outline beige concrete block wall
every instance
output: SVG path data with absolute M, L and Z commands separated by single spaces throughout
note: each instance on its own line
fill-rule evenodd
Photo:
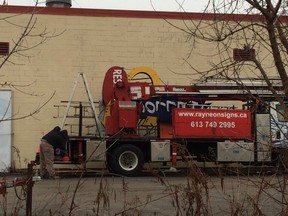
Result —
M 88 79 L 91 92 L 95 102 L 101 97 L 102 83 L 106 71 L 111 67 L 116 65 L 125 67 L 127 73 L 137 66 L 148 66 L 154 69 L 165 83 L 189 85 L 193 79 L 197 78 L 183 59 L 187 57 L 191 48 L 191 43 L 187 38 L 187 34 L 169 24 L 163 18 L 115 17 L 112 12 L 109 17 L 94 16 L 43 14 L 35 14 L 37 21 L 32 33 L 36 34 L 45 30 L 48 36 L 59 35 L 48 39 L 42 44 L 25 53 L 29 58 L 17 55 L 12 58 L 16 64 L 6 64 L 1 70 L 1 81 L 25 86 L 20 89 L 28 94 L 13 89 L 13 109 L 16 118 L 28 115 L 52 98 L 41 110 L 31 117 L 13 121 L 13 168 L 26 168 L 27 162 L 34 159 L 38 144 L 43 134 L 61 123 L 61 119 L 54 118 L 57 114 L 57 110 L 54 106 L 69 98 L 73 84 L 78 72 L 85 72 Z M 209 67 L 210 58 L 206 54 L 211 53 L 211 44 L 199 42 L 191 57 L 191 63 L 204 69 Z M 12 44 L 19 36 L 21 29 L 6 22 L 0 22 L 1 36 L 1 41 L 8 41 Z M 12 17 L 13 22 L 24 26 L 30 17 L 30 14 Z M 74 99 L 79 101 L 87 98 L 82 86 L 76 90 Z M 24 42 L 31 45 L 39 42 L 39 38 L 33 37 Z M 181 18 L 171 20 L 175 25 L 184 26 L 183 20 Z M 2 13 L 1 17 L 14 14 Z M 175 74 L 175 72 L 186 74 L 184 75 Z

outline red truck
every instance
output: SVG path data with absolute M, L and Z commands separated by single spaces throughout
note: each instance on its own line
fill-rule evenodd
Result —
M 94 131 L 89 126 L 82 124 L 84 117 L 80 115 L 79 133 L 75 135 L 71 134 L 69 145 L 67 145 L 69 161 L 74 164 L 85 163 L 85 166 L 91 167 L 97 162 L 105 162 L 108 169 L 114 173 L 127 176 L 134 176 L 142 172 L 144 164 L 156 164 L 162 167 L 172 167 L 176 168 L 185 161 L 190 160 L 204 164 L 235 163 L 259 165 L 264 163 L 273 164 L 275 157 L 273 151 L 273 140 L 279 132 L 271 131 L 271 123 L 270 102 L 275 101 L 273 96 L 265 85 L 252 81 L 244 86 L 229 82 L 207 82 L 194 84 L 189 86 L 173 85 L 161 85 L 156 74 L 149 69 L 138 70 L 133 76 L 143 74 L 151 78 L 152 82 L 132 81 L 131 75 L 126 73 L 122 67 L 114 66 L 107 71 L 102 88 L 102 99 L 100 105 L 100 114 L 96 117 L 100 119 L 94 124 Z M 277 91 L 282 89 L 281 85 L 273 84 Z M 88 128 L 90 133 L 84 135 L 83 131 Z M 277 120 L 273 118 L 273 125 L 277 124 Z

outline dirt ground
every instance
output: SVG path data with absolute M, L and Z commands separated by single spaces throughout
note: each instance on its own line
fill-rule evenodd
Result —
M 34 182 L 32 201 L 32 215 L 42 216 L 47 215 L 99 215 L 103 216 L 110 215 L 143 215 L 147 216 L 190 215 L 283 215 L 287 212 L 286 175 L 267 175 L 263 176 L 253 175 L 249 175 L 239 176 L 235 175 L 222 177 L 214 175 L 204 175 L 197 173 L 189 177 L 184 173 L 163 174 L 159 175 L 146 174 L 138 177 L 120 177 L 109 175 L 102 176 L 101 174 L 94 173 L 87 175 L 62 175 L 61 178 L 54 180 L 42 180 Z M 26 215 L 26 202 L 22 187 L 12 187 L 7 189 L 7 194 L 0 197 L 0 202 L 1 208 L 0 215 Z M 10 175 L 7 179 L 11 180 L 22 177 Z

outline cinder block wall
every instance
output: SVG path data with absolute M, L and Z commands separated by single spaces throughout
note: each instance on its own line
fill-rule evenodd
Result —
M 197 43 L 194 51 L 190 53 L 192 45 L 188 38 L 186 33 L 172 26 L 162 16 L 141 12 L 88 10 L 82 9 L 66 9 L 38 8 L 36 13 L 32 19 L 32 22 L 36 21 L 31 32 L 32 36 L 44 32 L 48 38 L 41 44 L 32 49 L 22 53 L 24 55 L 16 55 L 11 58 L 12 63 L 7 63 L 1 70 L 1 80 L 18 86 L 19 91 L 13 88 L 13 109 L 15 118 L 29 115 L 47 102 L 44 107 L 31 117 L 26 117 L 20 120 L 13 121 L 13 148 L 12 163 L 14 168 L 26 168 L 27 162 L 33 160 L 40 140 L 43 134 L 47 132 L 55 126 L 60 124 L 62 119 L 54 118 L 57 114 L 57 109 L 53 106 L 69 99 L 73 84 L 78 72 L 85 72 L 93 98 L 96 102 L 101 96 L 102 82 L 106 71 L 113 66 L 123 66 L 127 72 L 138 66 L 149 66 L 156 71 L 165 84 L 177 84 L 188 85 L 197 77 L 194 72 L 184 61 L 191 53 L 190 62 L 196 67 L 201 66 L 202 69 L 208 68 L 210 60 L 208 54 L 212 52 L 210 43 Z M 32 8 L 26 7 L 15 7 L 9 6 L 1 9 L 0 18 L 12 16 L 7 23 L 0 20 L 1 40 L 10 42 L 11 47 L 21 34 L 30 17 Z M 174 25 L 182 27 L 192 24 L 186 16 L 187 23 L 179 13 L 166 13 L 165 15 Z M 27 37 L 23 42 L 23 46 L 32 46 L 42 41 L 37 37 Z M 75 94 L 74 100 L 86 100 L 86 93 L 80 85 Z M 17 24 L 12 26 L 11 22 Z

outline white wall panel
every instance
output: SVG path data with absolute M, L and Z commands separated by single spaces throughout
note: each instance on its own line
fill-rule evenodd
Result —
M 11 140 L 12 134 L 11 136 L 12 128 L 12 121 L 6 120 L 11 118 L 12 108 L 12 92 L 10 91 L 0 91 L 0 172 L 3 172 L 8 170 L 11 166 L 11 149 L 12 147 Z

